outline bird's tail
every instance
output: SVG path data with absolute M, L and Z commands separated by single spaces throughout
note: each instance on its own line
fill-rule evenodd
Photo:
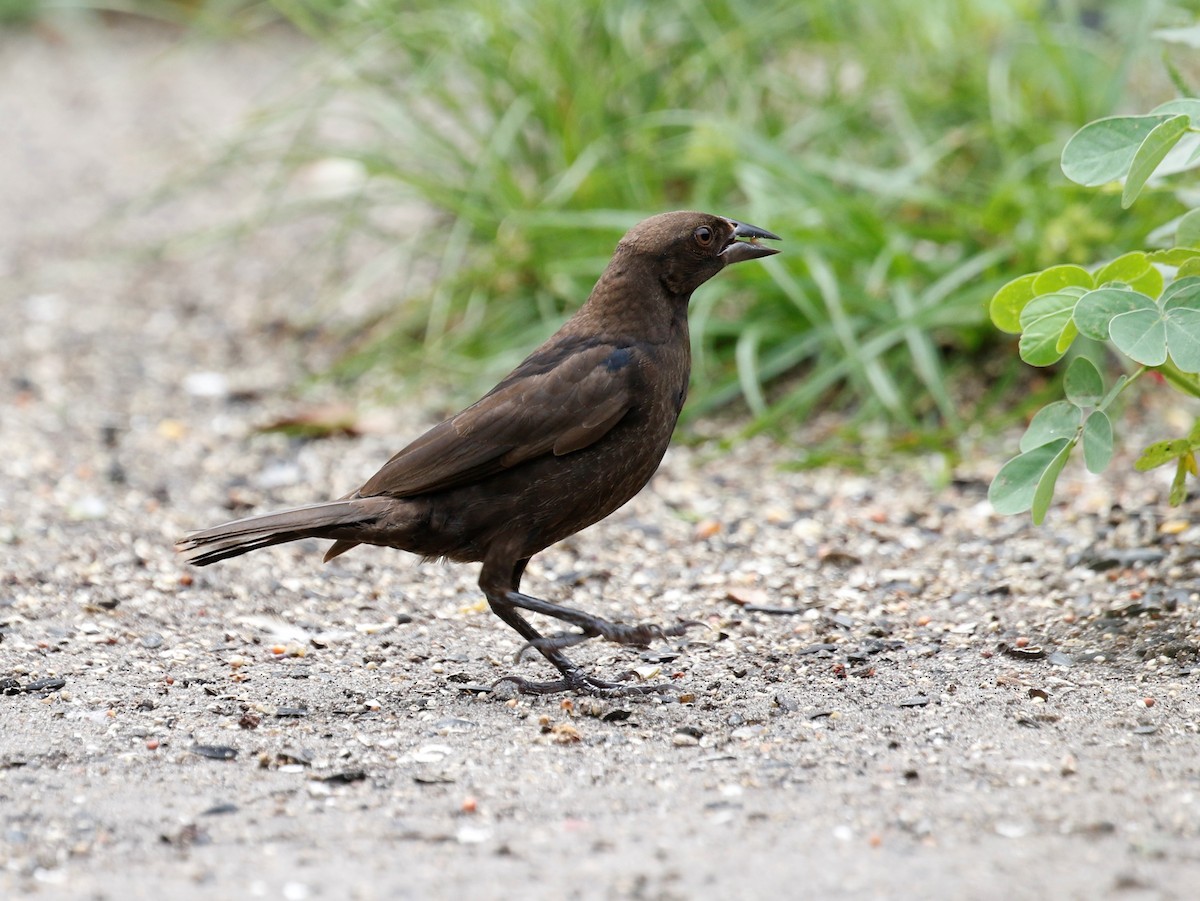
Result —
M 359 543 L 348 537 L 357 529 L 368 528 L 380 515 L 376 505 L 357 499 L 327 502 L 241 519 L 189 534 L 176 542 L 177 549 L 190 564 L 203 566 L 265 547 L 311 537 L 339 539 L 326 556 L 326 561 Z

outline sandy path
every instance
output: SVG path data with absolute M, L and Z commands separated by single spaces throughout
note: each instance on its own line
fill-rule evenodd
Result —
M 173 47 L 171 34 L 125 22 L 99 29 L 60 26 L 0 33 L 0 112 L 7 158 L 0 170 L 0 555 L 0 704 L 0 895 L 45 898 L 740 898 L 1192 898 L 1200 881 L 1200 708 L 1194 671 L 1200 628 L 1198 528 L 1139 485 L 1116 494 L 1134 515 L 1113 508 L 1111 481 L 1074 482 L 1074 498 L 1042 533 L 991 514 L 973 472 L 939 488 L 915 466 L 873 479 L 778 470 L 788 451 L 758 442 L 719 459 L 677 447 L 649 490 L 612 519 L 534 561 L 529 588 L 618 618 L 703 618 L 713 630 L 640 656 L 597 644 L 577 653 L 603 673 L 638 665 L 679 682 L 688 702 L 498 701 L 462 690 L 513 669 L 514 636 L 478 607 L 473 568 L 420 567 L 400 553 L 365 550 L 321 568 L 316 546 L 285 547 L 200 572 L 180 567 L 169 542 L 184 529 L 218 521 L 231 505 L 277 506 L 344 492 L 429 419 L 428 411 L 390 411 L 393 433 L 302 444 L 254 432 L 254 426 L 309 402 L 290 387 L 315 349 L 278 326 L 305 296 L 280 290 L 277 271 L 294 266 L 312 225 L 263 235 L 182 260 L 133 253 L 141 241 L 220 212 L 233 200 L 214 187 L 146 218 L 114 217 L 187 158 L 198 158 L 293 71 L 301 49 L 284 34 L 250 44 Z M 197 746 L 233 748 L 229 761 L 197 754 Z M 743 610 L 745 604 L 805 611 L 786 615 Z

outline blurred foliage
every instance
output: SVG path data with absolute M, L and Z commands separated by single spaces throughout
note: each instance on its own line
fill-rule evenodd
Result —
M 296 106 L 278 109 L 263 126 L 283 173 L 320 172 L 329 187 L 320 206 L 342 211 L 344 224 L 329 240 L 365 230 L 391 248 L 345 286 L 348 292 L 393 285 L 398 303 L 362 332 L 340 372 L 348 377 L 382 365 L 427 377 L 444 368 L 469 391 L 486 385 L 582 303 L 622 231 L 644 216 L 672 208 L 699 208 L 750 221 L 783 235 L 782 254 L 754 266 L 737 267 L 703 288 L 693 302 L 695 377 L 691 416 L 742 398 L 754 415 L 754 428 L 793 422 L 829 405 L 909 431 L 957 427 L 971 414 L 958 385 L 1004 377 L 987 350 L 997 338 L 987 325 L 986 300 L 1014 274 L 1070 259 L 1102 259 L 1116 248 L 1142 245 L 1151 226 L 1180 211 L 1172 195 L 1149 190 L 1135 214 L 1118 216 L 1120 197 L 1069 184 L 1054 165 L 1064 140 L 1084 122 L 1174 93 L 1151 30 L 1192 24 L 1199 0 L 900 0 L 879 4 L 785 0 L 272 0 L 279 13 L 322 45 L 327 63 Z M 415 231 L 404 211 L 416 201 L 437 211 L 436 225 Z M 276 214 L 295 217 L 313 205 L 280 200 Z
M 60 21 L 62 16 L 88 17 L 105 16 L 115 21 L 125 16 L 147 19 L 186 27 L 192 32 L 225 38 L 248 33 L 280 20 L 278 12 L 264 0 L 0 0 L 0 26 L 26 26 L 42 21 Z
M 37 17 L 39 9 L 39 0 L 0 0 L 0 27 L 6 26 L 27 24 Z
M 1075 447 L 1080 446 L 1086 467 L 1096 474 L 1104 471 L 1113 457 L 1115 435 L 1121 424 L 1108 413 L 1116 400 L 1130 385 L 1147 376 L 1193 400 L 1200 397 L 1200 212 L 1187 189 L 1178 188 L 1180 204 L 1194 208 L 1156 232 L 1173 236 L 1173 246 L 1148 253 L 1135 249 L 1090 270 L 1074 264 L 1061 264 L 1016 278 L 997 291 L 990 304 L 990 315 L 997 328 L 1020 336 L 1020 358 L 1034 366 L 1049 366 L 1074 353 L 1063 380 L 1064 398 L 1049 403 L 1034 415 L 1020 441 L 1020 452 L 999 470 L 988 491 L 995 510 L 1004 513 L 1030 512 L 1034 523 L 1041 524 L 1051 504 L 1056 482 Z M 1084 126 L 1066 143 L 1061 160 L 1062 172 L 1074 182 L 1094 187 L 1122 182 L 1122 207 L 1130 207 L 1154 177 L 1190 173 L 1193 184 L 1200 164 L 1200 98 L 1181 98 L 1160 105 L 1147 115 L 1106 117 Z M 1146 447 L 1134 468 L 1143 471 L 1174 463 L 1176 474 L 1167 500 L 1176 507 L 1187 498 L 1187 476 L 1199 475 L 1200 416 L 1185 437 L 1163 438 Z M 1200 47 L 1200 27 L 1174 30 L 1170 37 Z M 1165 417 L 1150 417 L 1159 434 L 1172 434 Z M 1089 354 L 1114 373 L 1107 380 Z

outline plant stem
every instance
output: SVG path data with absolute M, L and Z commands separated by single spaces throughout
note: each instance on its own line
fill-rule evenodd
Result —
M 1140 365 L 1136 370 L 1122 381 L 1119 379 L 1096 407 L 1097 410 L 1105 410 L 1115 401 L 1118 396 L 1147 371 L 1146 365 Z
M 1167 360 L 1163 365 L 1154 368 L 1169 382 L 1177 389 L 1190 396 L 1200 398 L 1200 378 L 1195 374 L 1182 371 L 1171 360 Z

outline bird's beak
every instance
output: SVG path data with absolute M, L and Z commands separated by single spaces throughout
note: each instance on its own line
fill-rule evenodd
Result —
M 764 257 L 778 253 L 778 249 L 757 243 L 760 239 L 781 240 L 778 236 L 764 229 L 745 223 L 729 220 L 734 229 L 730 241 L 720 254 L 726 265 L 733 263 Z M 738 238 L 747 238 L 749 241 L 739 241 Z

